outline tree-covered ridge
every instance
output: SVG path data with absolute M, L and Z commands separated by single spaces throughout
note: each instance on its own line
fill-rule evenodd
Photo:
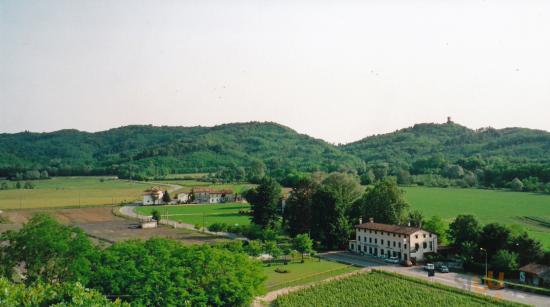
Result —
M 550 161 L 550 132 L 521 128 L 509 128 L 501 129 L 485 128 L 473 130 L 455 123 L 445 124 L 417 124 L 412 127 L 399 130 L 396 132 L 368 137 L 341 147 L 344 151 L 354 154 L 367 161 L 401 162 L 405 163 L 440 154 L 448 160 L 452 160 L 479 155 L 485 158 L 501 158 L 513 161 L 535 161 L 546 162 Z
M 362 177 L 364 184 L 388 175 L 396 176 L 400 184 L 414 183 L 432 186 L 453 186 L 472 187 L 476 186 L 493 187 L 506 187 L 521 191 L 550 191 L 550 132 L 520 128 L 510 128 L 500 129 L 486 128 L 475 130 L 450 122 L 445 124 L 420 124 L 388 134 L 373 136 L 339 147 L 344 151 L 357 156 L 367 162 L 367 170 Z
M 321 140 L 298 133 L 287 127 L 273 123 L 250 122 L 246 123 L 226 124 L 213 127 L 180 127 L 128 126 L 95 133 L 82 132 L 74 130 L 64 130 L 48 133 L 37 133 L 25 132 L 13 134 L 0 134 L 0 176 L 7 176 L 17 172 L 31 169 L 46 170 L 52 175 L 116 174 L 127 177 L 136 175 L 145 176 L 154 176 L 169 173 L 200 172 L 214 172 L 221 168 L 250 167 L 255 163 L 261 163 L 263 167 L 272 170 L 282 167 L 302 171 L 353 169 L 361 168 L 363 161 Z

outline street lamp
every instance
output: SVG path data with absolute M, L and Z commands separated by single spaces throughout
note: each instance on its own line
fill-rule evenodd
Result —
M 485 283 L 487 283 L 488 274 L 487 265 L 487 250 L 483 248 L 480 248 L 480 251 L 483 251 L 485 254 Z

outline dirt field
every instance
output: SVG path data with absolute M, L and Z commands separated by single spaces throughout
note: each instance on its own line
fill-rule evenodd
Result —
M 6 211 L 2 214 L 10 220 L 10 224 L 0 224 L 0 232 L 12 229 L 17 229 L 37 212 L 45 212 L 54 216 L 62 223 L 79 227 L 92 237 L 100 241 L 107 242 L 114 242 L 132 239 L 147 239 L 153 237 L 159 237 L 170 238 L 182 241 L 188 244 L 199 244 L 209 242 L 219 242 L 225 240 L 213 236 L 189 230 L 181 229 L 174 229 L 164 226 L 154 229 L 140 229 L 138 222 L 118 217 L 112 214 L 112 207 L 94 207 L 92 208 L 54 209 L 40 210 L 14 210 Z

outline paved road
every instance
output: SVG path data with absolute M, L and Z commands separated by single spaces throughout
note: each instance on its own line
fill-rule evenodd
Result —
M 374 268 L 388 271 L 436 282 L 480 294 L 517 302 L 530 305 L 550 307 L 550 297 L 542 295 L 524 292 L 511 289 L 493 290 L 488 289 L 479 283 L 480 279 L 479 276 L 457 273 L 438 273 L 433 277 L 428 277 L 426 272 L 419 267 L 406 267 L 395 265 L 389 265 L 378 259 L 365 256 L 362 256 L 347 252 L 330 252 L 319 254 L 321 257 L 332 260 L 355 265 Z

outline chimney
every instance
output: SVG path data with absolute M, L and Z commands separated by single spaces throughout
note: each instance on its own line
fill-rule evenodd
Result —
M 359 217 L 359 224 L 362 224 L 362 217 Z
M 372 218 L 369 218 L 369 223 L 374 223 L 374 218 L 370 217 Z

